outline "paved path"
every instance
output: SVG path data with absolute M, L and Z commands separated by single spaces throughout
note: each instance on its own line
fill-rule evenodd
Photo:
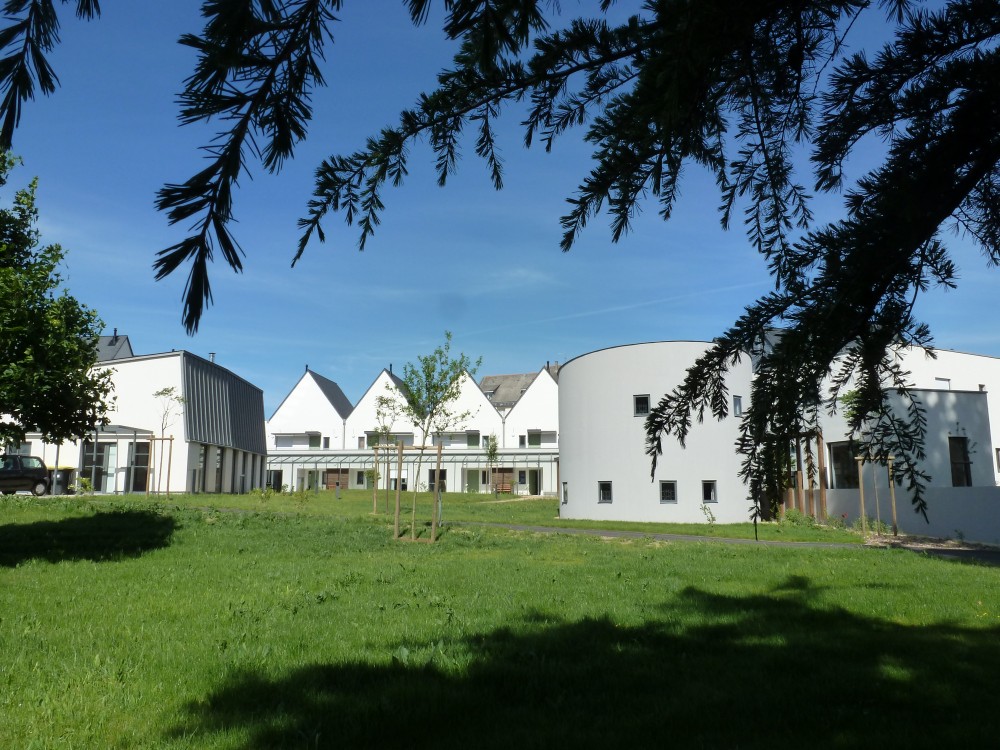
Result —
M 461 526 L 479 526 L 500 528 L 537 533 L 553 533 L 577 535 L 586 535 L 617 538 L 640 538 L 674 542 L 705 542 L 795 548 L 855 549 L 867 547 L 857 544 L 799 541 L 797 542 L 702 536 L 634 531 L 541 526 L 480 522 L 457 522 L 450 525 Z M 922 553 L 939 558 L 964 562 L 977 562 L 988 565 L 1000 567 L 1000 549 L 990 548 L 970 548 L 960 549 L 945 547 L 930 547 L 922 545 L 908 545 L 904 543 L 897 546 L 912 552 Z

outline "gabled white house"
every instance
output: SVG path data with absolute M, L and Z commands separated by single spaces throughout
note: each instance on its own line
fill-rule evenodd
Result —
M 131 346 L 116 334 L 112 337 L 103 337 L 101 351 L 114 351 L 116 358 L 95 365 L 111 371 L 114 388 L 114 403 L 107 415 L 111 423 L 83 441 L 46 444 L 36 435 L 28 435 L 29 444 L 20 449 L 41 456 L 48 466 L 59 468 L 58 492 L 79 479 L 86 479 L 97 493 L 243 492 L 263 485 L 266 457 L 262 390 L 214 362 L 184 351 L 132 357 Z M 169 397 L 153 395 L 171 388 Z M 103 339 L 122 339 L 123 343 Z
M 398 440 L 408 447 L 419 443 L 416 426 L 403 413 L 401 405 L 405 402 L 403 381 L 389 370 L 383 369 L 365 392 L 354 408 L 347 422 L 345 449 L 365 450 L 379 442 L 379 429 L 387 429 L 390 436 L 389 442 L 395 444 Z M 379 403 L 385 399 L 391 399 L 397 405 L 394 410 L 381 407 Z
M 559 385 L 550 367 L 546 366 L 528 380 L 518 399 L 504 415 L 504 425 L 501 448 L 539 448 L 551 450 L 558 450 L 559 409 L 558 400 Z
M 442 431 L 433 426 L 428 436 L 404 414 L 405 395 L 403 381 L 389 370 L 382 370 L 345 419 L 343 448 L 325 447 L 322 442 L 315 448 L 288 447 L 272 451 L 269 458 L 269 482 L 274 486 L 302 487 L 351 488 L 369 487 L 376 445 L 380 445 L 380 476 L 411 489 L 415 481 L 418 486 L 449 491 L 543 493 L 555 494 L 557 486 L 557 450 L 554 444 L 557 429 L 555 381 L 551 375 L 525 377 L 526 390 L 533 393 L 518 412 L 524 417 L 513 423 L 524 427 L 524 446 L 506 448 L 504 418 L 469 373 L 462 373 L 458 398 L 448 407 L 452 413 L 465 416 Z M 293 412 L 295 419 L 281 423 L 284 433 L 301 435 L 318 431 L 311 406 L 319 397 L 314 390 L 302 390 L 303 401 Z M 500 455 L 492 467 L 487 457 L 488 438 L 496 437 Z M 397 444 L 404 445 L 403 467 L 398 468 Z M 443 453 L 440 474 L 436 462 L 436 447 L 440 444 Z M 272 440 L 278 441 L 273 418 L 269 428 Z M 388 452 L 396 456 L 387 469 L 384 462 Z M 427 446 L 423 460 L 419 461 L 418 446 Z M 535 436 L 545 434 L 545 446 Z M 395 408 L 385 406 L 386 399 L 395 403 Z
M 298 382 L 277 408 L 266 425 L 269 452 L 345 449 L 346 421 L 354 408 L 337 383 L 307 368 Z

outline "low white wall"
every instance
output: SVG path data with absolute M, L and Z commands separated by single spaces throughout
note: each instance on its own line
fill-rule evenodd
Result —
M 1000 487 L 930 487 L 926 491 L 928 521 L 914 511 L 909 493 L 897 486 L 896 493 L 897 521 L 901 532 L 944 538 L 964 538 L 965 540 L 1000 545 Z M 859 491 L 855 490 L 828 490 L 827 500 L 828 514 L 832 517 L 845 515 L 849 524 L 860 516 Z M 883 522 L 891 525 L 891 500 L 886 488 L 881 487 L 878 496 L 878 511 Z M 866 488 L 865 497 L 866 516 L 876 518 L 876 496 Z

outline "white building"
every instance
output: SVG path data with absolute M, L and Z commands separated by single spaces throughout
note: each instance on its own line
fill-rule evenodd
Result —
M 704 423 L 693 426 L 684 449 L 670 436 L 664 436 L 655 476 L 650 476 L 650 458 L 645 452 L 644 418 L 664 394 L 682 381 L 690 364 L 711 345 L 704 342 L 658 342 L 617 347 L 586 354 L 564 364 L 560 373 L 560 418 L 561 516 L 601 520 L 704 522 L 710 516 L 721 523 L 747 521 L 751 504 L 746 487 L 738 477 L 741 460 L 735 450 L 743 402 L 748 399 L 753 376 L 749 357 L 730 371 L 726 381 L 732 401 L 729 416 L 720 422 L 707 414 Z M 928 359 L 922 350 L 901 350 L 898 354 L 905 369 L 911 371 L 912 396 L 920 401 L 927 415 L 926 456 L 920 467 L 930 478 L 927 491 L 929 524 L 912 510 L 911 497 L 898 486 L 894 487 L 899 527 L 908 532 L 1000 542 L 1000 491 L 997 487 L 999 457 L 992 437 L 999 418 L 1000 359 L 940 350 L 936 359 Z M 820 427 L 824 442 L 821 473 L 812 487 L 791 496 L 807 510 L 820 507 L 820 496 L 826 499 L 828 515 L 845 515 L 849 521 L 860 515 L 860 483 L 865 487 L 866 514 L 891 522 L 890 495 L 886 468 L 865 462 L 859 484 L 857 460 L 850 449 L 843 415 L 824 416 Z M 891 395 L 901 410 L 904 406 L 899 395 Z
M 268 452 L 345 449 L 346 421 L 352 410 L 350 402 L 336 383 L 307 368 L 292 390 L 279 405 L 264 428 L 268 438 Z
M 110 423 L 83 441 L 45 444 L 38 435 L 30 435 L 20 451 L 41 456 L 48 466 L 60 469 L 56 491 L 64 490 L 77 479 L 85 479 L 100 493 L 243 492 L 263 485 L 266 450 L 263 417 L 263 395 L 260 389 L 214 362 L 184 351 L 134 356 L 126 337 L 101 337 L 101 355 L 114 357 L 95 366 L 111 370 L 115 401 L 107 415 Z M 169 388 L 169 396 L 154 395 Z
M 557 386 L 550 372 L 517 376 L 525 383 L 524 389 L 502 414 L 484 391 L 467 373 L 463 374 L 459 396 L 448 408 L 461 417 L 443 431 L 434 429 L 427 436 L 403 412 L 405 385 L 391 370 L 382 370 L 344 420 L 342 448 L 329 444 L 319 416 L 326 410 L 323 389 L 296 386 L 269 421 L 268 430 L 273 447 L 269 455 L 269 483 L 291 489 L 324 487 L 329 489 L 370 487 L 376 445 L 380 445 L 380 474 L 394 486 L 399 482 L 411 489 L 415 480 L 419 486 L 453 492 L 486 492 L 494 490 L 524 494 L 556 494 L 558 485 L 557 410 Z M 487 459 L 488 439 L 497 439 L 498 457 L 492 467 Z M 396 450 L 400 442 L 404 447 L 403 465 L 400 472 Z M 439 476 L 436 461 L 436 448 L 442 446 L 442 464 Z M 427 446 L 418 469 L 419 446 Z M 395 456 L 386 469 L 385 458 L 388 451 Z M 287 438 L 290 434 L 299 436 L 297 445 Z
M 649 457 L 645 453 L 645 418 L 667 390 L 682 381 L 688 369 L 710 344 L 702 342 L 677 341 L 627 345 L 588 353 L 562 364 L 559 375 L 559 443 L 561 482 L 561 517 L 582 519 L 675 522 L 705 522 L 707 507 L 718 522 L 746 522 L 750 503 L 746 487 L 738 477 L 739 459 L 734 451 L 743 399 L 748 399 L 751 370 L 749 357 L 732 371 L 727 379 L 735 404 L 729 417 L 721 422 L 708 419 L 691 432 L 686 449 L 666 438 L 655 474 L 651 477 Z

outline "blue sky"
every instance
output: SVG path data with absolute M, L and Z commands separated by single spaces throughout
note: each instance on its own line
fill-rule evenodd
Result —
M 354 403 L 384 366 L 401 367 L 441 343 L 445 329 L 454 333 L 453 350 L 483 359 L 479 375 L 529 371 L 597 349 L 632 342 L 677 339 L 711 340 L 772 283 L 739 227 L 720 230 L 714 184 L 697 168 L 688 169 L 674 216 L 664 224 L 650 202 L 625 240 L 613 245 L 607 217 L 597 217 L 568 254 L 559 251 L 559 217 L 588 165 L 588 148 L 572 133 L 551 152 L 522 149 L 519 111 L 509 110 L 499 134 L 506 167 L 505 190 L 496 193 L 470 139 L 459 172 L 443 189 L 436 184 L 430 150 L 419 146 L 411 151 L 410 174 L 402 188 L 388 191 L 382 225 L 363 253 L 356 249 L 357 232 L 333 214 L 325 222 L 327 242 L 314 242 L 294 269 L 290 268 L 298 237 L 296 224 L 311 193 L 313 170 L 326 155 L 351 153 L 427 89 L 451 55 L 438 26 L 411 27 L 401 1 L 347 2 L 326 60 L 327 87 L 316 92 L 310 136 L 279 175 L 265 174 L 253 164 L 237 195 L 235 233 L 247 255 L 241 276 L 216 263 L 212 275 L 215 303 L 192 338 L 179 323 L 186 269 L 163 282 L 153 281 L 153 254 L 185 236 L 185 227 L 171 227 L 152 205 L 162 183 L 187 179 L 200 165 L 199 147 L 212 138 L 212 126 L 178 126 L 175 99 L 195 57 L 175 42 L 182 33 L 200 31 L 199 1 L 106 2 L 101 19 L 85 24 L 60 3 L 62 43 L 50 58 L 62 84 L 53 96 L 27 103 L 13 147 L 26 166 L 15 172 L 2 197 L 37 175 L 43 239 L 67 249 L 66 280 L 71 293 L 99 312 L 107 327 L 129 335 L 137 354 L 182 349 L 209 356 L 263 389 L 268 416 L 297 381 L 305 366 L 337 381 Z M 988 321 L 997 279 L 980 254 L 961 239 L 952 238 L 962 279 L 958 291 L 934 290 L 918 306 L 918 315 L 931 324 L 938 346 L 1000 356 L 1000 332 Z M 839 212 L 839 197 L 817 203 L 819 214 Z M 576 2 L 562 3 L 567 16 L 577 12 Z

